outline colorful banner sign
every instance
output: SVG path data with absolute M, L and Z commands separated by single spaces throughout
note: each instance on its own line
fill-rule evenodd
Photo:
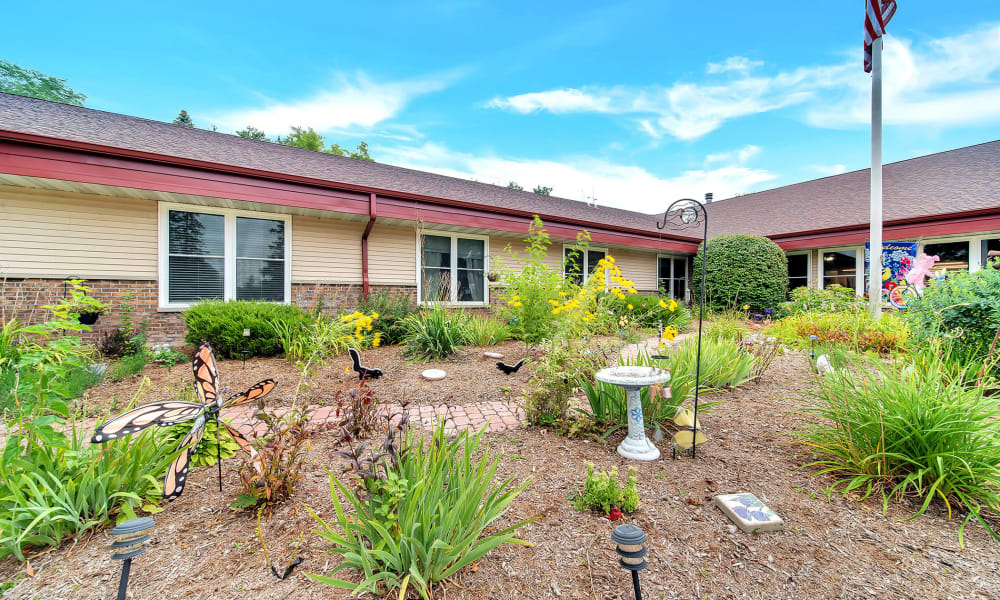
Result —
M 913 266 L 917 255 L 917 242 L 883 242 L 882 247 L 882 261 L 883 267 L 881 275 L 882 283 L 882 298 L 888 298 L 889 294 L 897 287 L 907 285 L 905 276 Z M 869 243 L 865 243 L 865 256 L 866 274 L 870 274 L 870 250 Z

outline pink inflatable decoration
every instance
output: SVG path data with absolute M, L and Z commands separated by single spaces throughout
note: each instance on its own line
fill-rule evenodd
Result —
M 923 286 L 925 278 L 931 277 L 930 272 L 935 263 L 940 260 L 938 255 L 931 256 L 921 253 L 917 258 L 915 264 L 905 276 L 906 281 L 911 285 L 920 287 Z

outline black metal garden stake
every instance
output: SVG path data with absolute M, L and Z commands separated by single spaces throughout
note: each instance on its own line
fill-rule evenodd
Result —
M 657 228 L 661 231 L 669 224 L 681 229 L 692 227 L 697 225 L 700 219 L 703 223 L 702 259 L 701 264 L 702 269 L 699 309 L 699 317 L 696 368 L 696 375 L 694 405 L 694 416 L 691 426 L 691 444 L 692 459 L 696 454 L 698 423 L 698 415 L 700 384 L 700 376 L 702 341 L 702 331 L 705 303 L 705 287 L 707 255 L 707 241 L 708 219 L 704 205 L 699 201 L 692 199 L 682 199 L 674 202 L 665 211 L 662 222 L 657 221 Z M 711 194 L 706 194 L 706 200 L 711 201 Z

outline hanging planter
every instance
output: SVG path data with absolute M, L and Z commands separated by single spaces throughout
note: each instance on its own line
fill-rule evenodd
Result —
M 83 312 L 79 314 L 78 320 L 81 324 L 86 325 L 91 325 L 95 324 L 98 320 L 101 313 L 99 312 Z

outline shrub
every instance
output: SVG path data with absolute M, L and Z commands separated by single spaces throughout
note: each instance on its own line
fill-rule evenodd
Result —
M 382 332 L 374 330 L 379 314 L 366 315 L 358 311 L 331 319 L 318 312 L 309 322 L 272 321 L 272 327 L 286 358 L 290 362 L 304 361 L 313 356 L 321 360 L 347 351 L 350 346 L 360 349 L 381 345 Z
M 406 331 L 404 356 L 422 360 L 440 360 L 461 348 L 464 336 L 464 322 L 467 318 L 463 311 L 449 313 L 438 303 L 432 309 L 411 315 L 403 321 Z
M 720 311 L 713 314 L 705 330 L 704 335 L 708 338 L 715 340 L 719 340 L 738 341 L 748 333 L 748 327 L 744 314 L 731 311 Z
M 463 339 L 466 344 L 478 346 L 489 346 L 499 344 L 511 338 L 511 330 L 510 326 L 490 316 L 482 315 L 472 315 L 464 324 Z
M 859 352 L 873 351 L 884 354 L 901 349 L 909 338 L 909 328 L 900 316 L 893 312 L 886 312 L 877 323 L 872 320 L 870 313 L 864 311 L 835 313 L 811 312 L 789 316 L 774 323 L 768 331 L 786 343 L 798 347 L 808 347 L 811 334 L 817 336 L 817 343 L 829 345 L 838 344 Z
M 867 300 L 858 296 L 854 290 L 837 284 L 831 284 L 822 289 L 803 287 L 795 288 L 791 293 L 792 300 L 782 306 L 782 315 L 795 315 L 810 312 L 845 312 L 864 311 L 867 307 Z
M 586 354 L 582 342 L 579 338 L 561 336 L 557 339 L 545 341 L 545 353 L 538 363 L 531 378 L 525 399 L 526 422 L 536 425 L 550 425 L 561 422 L 569 409 L 569 399 L 578 382 L 584 378 L 592 378 L 596 371 L 606 366 L 603 355 L 592 351 Z
M 866 368 L 856 371 L 843 370 L 819 379 L 804 411 L 816 421 L 800 434 L 800 440 L 815 459 L 806 466 L 818 468 L 817 474 L 831 474 L 837 479 L 832 487 L 845 493 L 860 489 L 865 497 L 880 492 L 885 511 L 890 499 L 913 495 L 923 500 L 916 514 L 921 515 L 935 497 L 943 500 L 951 516 L 953 504 L 969 511 L 959 531 L 960 542 L 965 525 L 974 518 L 996 539 L 1000 539 L 984 518 L 984 512 L 1000 513 L 1000 432 L 995 423 L 1000 414 L 996 401 L 984 397 L 982 387 L 962 385 L 961 378 L 952 378 L 934 351 L 926 352 L 915 362 L 868 359 Z
M 705 266 L 706 270 L 705 292 L 707 305 L 715 310 L 749 305 L 752 311 L 761 312 L 765 309 L 774 309 L 785 301 L 787 293 L 787 259 L 783 251 L 772 241 L 764 237 L 740 234 L 715 237 L 708 241 L 708 259 Z M 703 252 L 703 245 L 694 257 L 692 289 L 700 290 Z
M 913 329 L 916 340 L 937 337 L 946 340 L 946 346 L 964 360 L 981 358 L 987 353 L 1000 324 L 1000 271 L 990 268 L 973 273 L 962 272 L 950 274 L 946 280 L 931 284 L 919 299 L 912 303 L 905 313 L 905 319 Z
M 637 469 L 633 467 L 628 467 L 628 474 L 624 484 L 619 484 L 619 473 L 617 467 L 612 467 L 607 473 L 602 469 L 596 472 L 594 463 L 587 461 L 585 465 L 587 473 L 584 483 L 583 491 L 573 500 L 574 507 L 578 510 L 590 509 L 598 511 L 601 515 L 608 515 L 615 506 L 625 513 L 633 513 L 640 505 L 637 490 Z
M 357 451 L 347 454 L 362 479 L 361 490 L 343 485 L 330 473 L 330 492 L 335 511 L 335 529 L 310 509 L 319 526 L 318 534 L 334 545 L 330 551 L 343 556 L 343 561 L 327 575 L 308 574 L 313 580 L 333 586 L 376 595 L 399 589 L 398 596 L 403 599 L 411 586 L 425 600 L 436 596 L 433 587 L 503 543 L 527 544 L 513 536 L 514 532 L 529 521 L 522 521 L 484 535 L 516 496 L 526 488 L 530 480 L 516 486 L 512 478 L 497 479 L 498 458 L 479 448 L 485 427 L 473 433 L 466 429 L 451 440 L 441 419 L 433 432 L 430 444 L 425 444 L 422 435 L 407 429 L 400 449 L 394 446 L 392 437 L 387 438 L 388 454 L 363 462 L 371 466 L 363 468 Z M 362 573 L 362 582 L 356 583 L 332 577 L 336 573 L 349 567 Z M 355 510 L 350 517 L 345 512 L 341 497 Z
M 239 350 L 248 349 L 251 356 L 273 356 L 283 351 L 272 326 L 274 322 L 281 322 L 291 326 L 303 325 L 310 319 L 305 312 L 293 305 L 254 301 L 232 301 L 226 302 L 211 300 L 198 303 L 183 314 L 187 328 L 186 341 L 194 346 L 206 342 L 211 344 L 216 355 L 233 358 Z M 243 337 L 243 329 L 249 329 L 250 337 Z
M 367 298 L 360 297 L 358 303 L 358 310 L 363 313 L 377 313 L 379 317 L 375 324 L 375 331 L 382 333 L 381 339 L 383 344 L 392 345 L 401 343 L 405 336 L 405 329 L 403 323 L 407 317 L 416 312 L 417 308 L 408 296 L 392 294 L 386 290 L 381 290 L 370 294 Z

